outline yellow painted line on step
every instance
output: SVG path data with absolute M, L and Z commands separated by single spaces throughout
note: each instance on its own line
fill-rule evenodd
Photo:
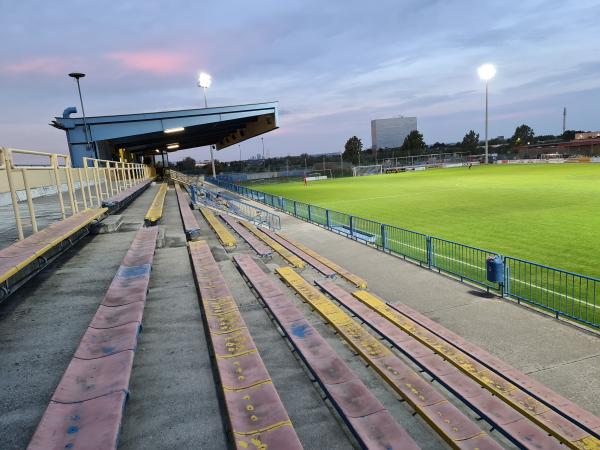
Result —
M 32 255 L 14 266 L 5 272 L 0 274 L 0 283 L 4 282 L 40 257 L 63 241 L 67 239 L 78 231 L 89 225 L 93 221 L 98 219 L 108 211 L 108 208 L 91 208 L 78 213 L 76 215 L 62 220 L 69 220 L 73 217 L 87 216 L 85 220 L 77 226 L 49 242 L 43 247 L 38 250 Z M 31 236 L 38 236 L 45 231 L 43 230 Z M 61 222 L 56 222 L 54 223 L 58 224 Z
M 219 240 L 223 246 L 230 247 L 234 247 L 237 242 L 235 238 L 216 217 L 209 209 L 205 208 L 199 208 L 202 214 L 213 230 L 216 234 Z
M 145 221 L 152 223 L 154 223 L 161 219 L 163 212 L 163 207 L 168 185 L 166 183 L 162 183 L 159 189 L 152 202 L 152 203 L 145 216 Z
M 265 234 L 260 232 L 256 227 L 248 222 L 244 221 L 239 222 L 250 231 L 254 235 L 275 251 L 280 254 L 283 258 L 293 266 L 297 268 L 303 269 L 305 266 L 304 262 L 298 257 L 286 249 L 281 245 L 269 237 Z
M 363 289 L 367 287 L 366 281 L 357 276 L 309 248 L 290 239 L 281 233 L 276 233 L 280 237 L 320 262 L 334 271 L 342 277 L 357 287 Z
M 428 403 L 427 393 L 421 391 L 411 381 L 411 377 L 405 377 L 406 373 L 397 372 L 398 365 L 393 363 L 397 358 L 390 349 L 369 333 L 356 321 L 293 270 L 288 267 L 280 267 L 275 270 L 283 280 L 305 301 L 314 308 L 363 359 L 401 396 L 422 416 L 424 420 L 454 448 L 463 448 L 462 443 L 456 440 L 436 423 L 424 407 L 449 404 L 447 399 L 440 397 L 440 400 L 432 400 Z M 489 439 L 485 432 L 481 431 L 478 427 L 474 427 L 477 431 L 467 439 Z M 407 367 L 411 374 L 418 377 Z M 468 448 L 476 448 L 476 445 Z M 454 431 L 459 431 L 458 427 Z
M 600 449 L 600 440 L 590 435 L 576 440 L 563 431 L 562 427 L 556 421 L 573 424 L 565 418 L 557 419 L 557 415 L 544 404 L 529 395 L 518 387 L 487 368 L 456 347 L 451 345 L 438 337 L 430 331 L 389 307 L 385 302 L 367 291 L 354 291 L 353 296 L 406 333 L 439 355 L 476 382 L 553 436 L 565 445 L 573 449 Z

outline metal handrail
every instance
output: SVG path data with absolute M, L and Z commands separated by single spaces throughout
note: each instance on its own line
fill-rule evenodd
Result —
M 62 219 L 86 209 L 102 206 L 102 200 L 152 177 L 154 173 L 153 168 L 144 164 L 88 158 L 83 157 L 83 168 L 72 168 L 70 155 L 4 147 L 0 147 L 0 192 L 10 192 L 10 196 L 18 239 L 23 240 L 25 235 L 19 202 L 19 193 L 24 191 L 28 209 L 32 233 L 38 232 L 38 225 L 32 189 L 55 190 Z M 21 164 L 14 159 L 18 155 L 43 157 L 48 159 L 44 165 Z M 62 197 L 65 189 L 67 193 L 67 201 Z M 91 195 L 93 186 L 96 195 Z

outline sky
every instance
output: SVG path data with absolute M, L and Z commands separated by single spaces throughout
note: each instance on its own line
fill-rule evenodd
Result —
M 0 0 L 0 146 L 67 152 L 65 133 L 47 125 L 68 106 L 78 106 L 76 84 L 66 74 L 75 70 L 88 74 L 81 82 L 87 116 L 203 107 L 202 91 L 195 85 L 199 71 L 211 73 L 214 82 L 208 92 L 209 107 L 278 100 L 280 111 L 280 128 L 264 136 L 269 155 L 338 152 L 350 136 L 358 135 L 366 148 L 371 145 L 370 120 L 399 116 L 418 116 L 418 126 L 427 143 L 459 141 L 470 128 L 484 135 L 485 84 L 477 77 L 477 66 L 493 62 L 498 75 L 490 81 L 490 136 L 511 136 L 518 125 L 525 122 L 539 134 L 561 134 L 563 106 L 568 108 L 567 129 L 600 130 L 600 2 L 596 0 L 513 0 L 491 1 L 449 0 L 315 1 L 311 0 L 197 1 L 72 1 Z M 260 138 L 242 142 L 243 158 L 261 152 Z M 171 160 L 190 155 L 198 159 L 208 159 L 207 148 L 178 151 Z M 237 160 L 237 147 L 217 153 L 220 160 Z

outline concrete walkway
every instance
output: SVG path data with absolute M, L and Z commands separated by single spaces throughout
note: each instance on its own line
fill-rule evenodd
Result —
M 483 291 L 372 248 L 286 214 L 272 210 L 281 217 L 283 233 L 366 279 L 370 291 L 390 302 L 400 302 L 408 305 L 543 383 L 596 415 L 600 415 L 600 340 L 598 336 L 579 329 L 573 326 L 510 301 L 486 295 Z M 256 203 L 260 207 L 270 209 L 264 205 Z

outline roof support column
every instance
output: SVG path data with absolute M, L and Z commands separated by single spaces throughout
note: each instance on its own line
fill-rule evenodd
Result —
M 210 145 L 210 153 L 212 169 L 212 174 L 213 178 L 216 178 L 215 164 L 214 161 L 214 145 Z

